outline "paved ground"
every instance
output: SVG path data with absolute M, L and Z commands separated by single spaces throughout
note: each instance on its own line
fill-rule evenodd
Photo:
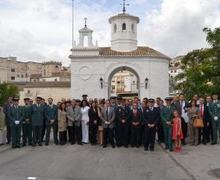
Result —
M 76 145 L 55 146 L 51 144 L 50 146 L 36 147 L 27 147 L 19 149 L 12 149 L 7 145 L 0 146 L 0 180 L 25 180 L 31 177 L 36 177 L 37 180 L 106 180 L 150 180 L 187 180 L 194 179 L 187 172 L 183 170 L 181 166 L 172 159 L 160 146 L 156 145 L 154 152 L 146 152 L 141 148 L 127 148 L 129 149 L 121 148 L 113 149 L 109 147 L 105 149 L 99 146 L 84 145 L 83 147 Z
M 208 144 L 206 145 L 192 146 L 186 145 L 188 146 L 183 146 L 182 151 L 180 154 L 175 153 L 171 153 L 168 151 L 169 155 L 179 164 L 190 174 L 197 180 L 215 180 L 220 179 L 220 144 L 213 146 L 209 144 Z M 213 176 L 212 172 L 210 171 L 215 170 L 217 177 Z

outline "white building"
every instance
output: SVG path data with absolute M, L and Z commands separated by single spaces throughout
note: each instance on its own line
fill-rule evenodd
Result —
M 98 45 L 94 45 L 92 41 L 92 35 L 93 31 L 86 26 L 79 31 L 79 43 L 71 49 L 72 53 L 70 56 L 71 62 L 71 94 L 72 98 L 79 98 L 83 94 L 88 94 L 89 97 L 101 97 L 108 98 L 111 94 L 111 82 L 112 78 L 117 72 L 126 70 L 131 72 L 137 77 L 138 87 L 138 94 L 140 98 L 149 97 L 156 98 L 157 96 L 166 97 L 169 93 L 169 74 L 168 76 L 170 58 L 167 56 L 147 46 L 138 46 L 137 35 L 137 25 L 139 22 L 139 18 L 124 12 L 123 13 L 110 17 L 109 22 L 111 25 L 111 47 L 98 47 Z M 88 46 L 84 45 L 85 37 L 88 37 Z

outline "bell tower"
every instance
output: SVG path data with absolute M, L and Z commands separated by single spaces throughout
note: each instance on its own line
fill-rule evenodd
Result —
M 109 22 L 111 25 L 111 49 L 116 51 L 123 52 L 129 52 L 137 49 L 137 42 L 138 44 L 137 37 L 137 25 L 139 22 L 139 18 L 137 17 L 126 13 L 126 9 L 125 6 L 129 4 L 125 4 L 125 0 L 123 0 L 123 13 L 113 16 L 109 18 Z

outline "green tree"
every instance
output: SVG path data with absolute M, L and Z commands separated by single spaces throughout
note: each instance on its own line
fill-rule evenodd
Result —
M 2 104 L 6 102 L 9 96 L 18 97 L 19 97 L 19 90 L 18 86 L 14 84 L 7 83 L 3 82 L 5 83 L 0 84 L 0 104 Z
M 180 66 L 183 71 L 184 72 L 175 77 L 175 88 L 184 93 L 185 93 L 188 99 L 192 98 L 193 94 L 207 95 L 214 91 L 220 92 L 220 27 L 213 30 L 204 27 L 203 31 L 207 34 L 206 39 L 210 47 L 206 49 L 194 50 L 190 52 L 183 58 Z

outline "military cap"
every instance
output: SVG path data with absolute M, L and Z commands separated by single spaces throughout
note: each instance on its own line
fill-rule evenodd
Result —
M 19 101 L 19 98 L 15 97 L 13 97 L 13 101 Z
M 24 101 L 29 101 L 31 99 L 29 98 L 24 98 Z
M 117 100 L 122 100 L 122 98 L 119 94 L 117 97 Z
M 116 99 L 116 96 L 111 96 L 110 99 Z
M 212 96 L 215 95 L 219 95 L 218 92 L 214 92 L 213 91 Z
M 150 103 L 153 103 L 155 100 L 152 98 L 148 99 L 149 104 Z
M 174 99 L 171 97 L 167 97 L 166 96 L 165 101 L 172 101 Z
M 82 97 L 88 97 L 88 95 L 87 94 L 83 94 Z
M 35 98 L 41 100 L 42 100 L 42 97 L 38 96 L 38 97 Z
M 81 102 L 81 100 L 77 99 L 74 100 L 77 102 Z
M 33 102 L 33 99 L 29 99 L 29 101 Z

